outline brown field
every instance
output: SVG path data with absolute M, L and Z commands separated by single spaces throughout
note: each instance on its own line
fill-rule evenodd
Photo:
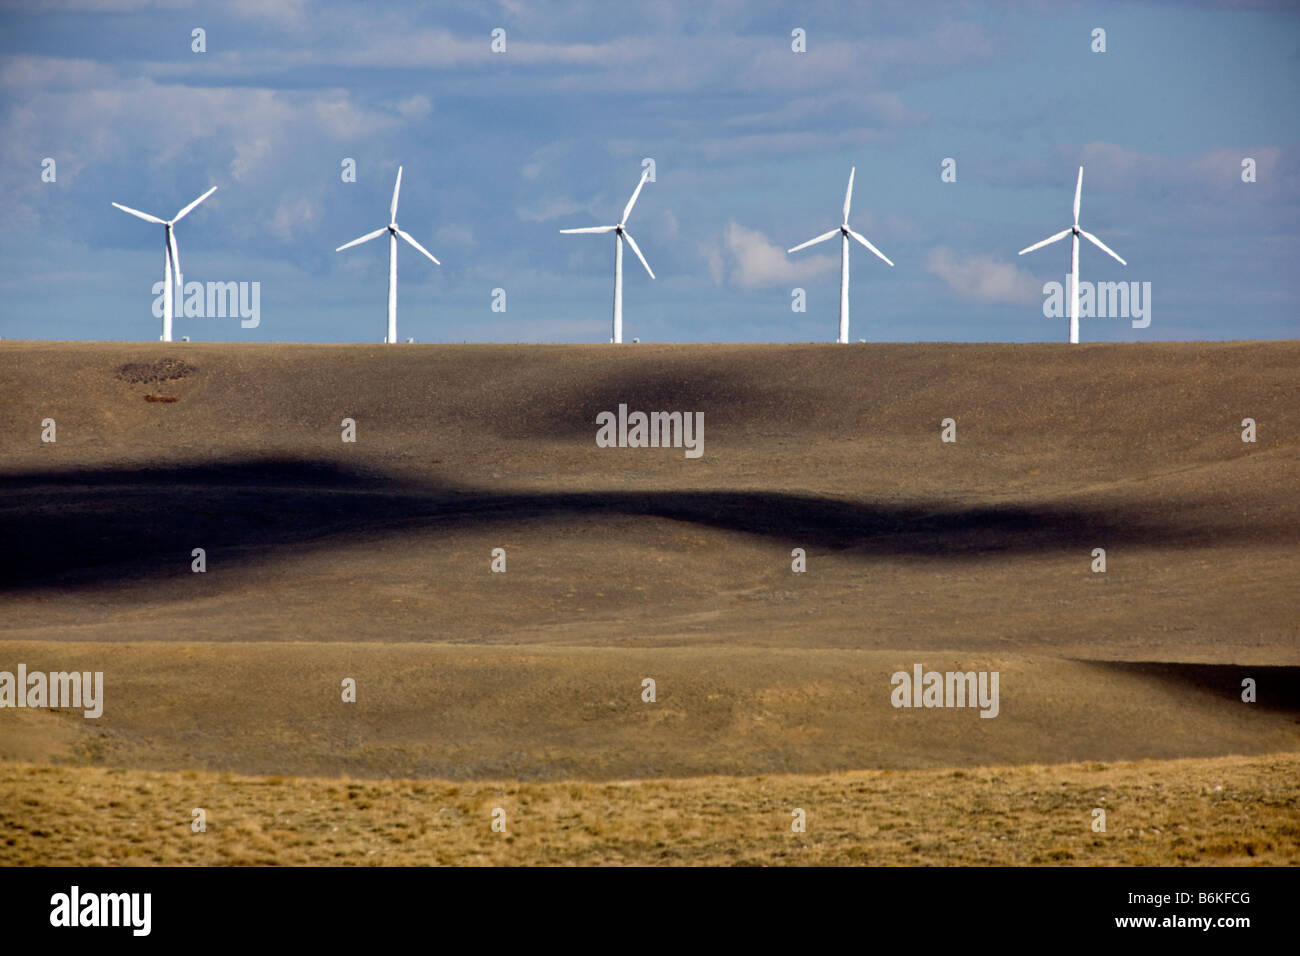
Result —
M 12 865 L 648 865 L 1297 865 L 1300 861 L 1300 754 L 1267 757 L 1003 767 L 945 771 L 861 771 L 811 776 L 703 777 L 615 782 L 506 783 L 263 777 L 0 763 L 0 863 Z M 806 811 L 806 833 L 791 832 L 793 809 Z M 1092 832 L 1093 808 L 1106 811 L 1106 832 Z M 505 832 L 491 830 L 495 809 L 505 810 Z M 206 831 L 194 832 L 192 810 L 202 807 Z
M 1295 863 L 1300 715 L 1300 556 L 1300 344 L 708 346 L 336 346 L 0 343 L 0 670 L 102 670 L 106 701 L 99 720 L 66 710 L 0 708 L 0 862 L 312 863 Z M 1001 712 L 992 720 L 971 709 L 893 709 L 889 675 L 918 663 L 931 670 L 998 670 Z M 595 415 L 623 403 L 633 410 L 705 412 L 705 450 L 596 448 Z M 488 832 L 486 812 L 499 804 L 511 817 L 507 835 Z M 1092 807 L 1113 807 L 1106 835 L 1089 828 Z M 209 832 L 190 834 L 189 809 L 209 808 Z M 793 806 L 808 810 L 808 834 L 789 832 Z M 943 418 L 957 420 L 957 443 L 939 442 Z M 806 549 L 808 573 L 791 572 L 791 549 Z M 507 550 L 507 573 L 490 573 L 493 548 Z M 206 549 L 207 572 L 191 573 L 192 548 Z M 1257 681 L 1258 703 L 1241 701 L 1242 679 Z M 1257 421 L 1258 443 L 1240 441 L 1245 417 Z M 341 419 L 355 419 L 357 442 L 341 442 Z M 57 443 L 41 442 L 43 419 L 56 419 Z M 344 678 L 356 680 L 357 703 L 339 699 Z M 642 679 L 656 680 L 657 701 L 641 701 Z M 1097 547 L 1106 549 L 1107 573 L 1089 569 Z

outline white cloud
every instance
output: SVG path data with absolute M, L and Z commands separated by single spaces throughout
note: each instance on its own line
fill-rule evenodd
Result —
M 247 87 L 217 88 L 161 84 L 145 78 L 122 78 L 109 68 L 89 67 L 82 61 L 41 58 L 11 58 L 0 61 L 0 75 L 16 84 L 9 101 L 0 108 L 0 191 L 11 197 L 10 215 L 20 221 L 36 211 L 38 181 L 24 172 L 30 156 L 57 158 L 61 181 L 89 166 L 98 167 L 135 160 L 137 144 L 157 144 L 144 161 L 145 168 L 126 169 L 123 186 L 155 177 L 156 171 L 183 165 L 195 184 L 202 180 L 256 183 L 297 176 L 302 157 L 328 142 L 348 144 L 399 129 L 409 122 L 390 109 L 367 110 L 343 90 L 283 91 Z M 48 81 L 65 70 L 78 77 L 93 72 L 88 88 L 68 88 Z
M 396 107 L 397 112 L 406 119 L 422 119 L 428 116 L 432 109 L 432 101 L 425 95 L 415 94 L 399 102 Z
M 725 277 L 733 285 L 743 289 L 752 289 L 806 280 L 834 271 L 838 266 L 838 256 L 806 256 L 795 258 L 788 255 L 784 249 L 759 231 L 750 229 L 733 221 L 728 224 L 719 244 L 701 246 L 701 253 L 705 259 L 715 283 L 721 284 Z
M 976 255 L 962 256 L 943 246 L 931 249 L 926 262 L 926 271 L 938 276 L 961 298 L 983 303 L 1031 304 L 1041 298 L 1041 286 L 1038 280 L 1012 263 L 1002 262 L 991 256 Z
M 259 17 L 293 27 L 298 42 L 290 49 L 252 48 L 211 52 L 201 59 L 140 64 L 140 69 L 153 75 L 189 79 L 202 74 L 209 83 L 249 76 L 259 78 L 311 66 L 436 71 L 476 90 L 513 88 L 507 77 L 517 69 L 528 70 L 530 89 L 550 92 L 691 93 L 699 90 L 810 94 L 831 87 L 853 90 L 852 107 L 889 126 L 916 120 L 895 93 L 872 87 L 886 79 L 893 85 L 921 70 L 929 78 L 993 56 L 993 45 L 983 28 L 973 23 L 932 23 L 913 35 L 848 38 L 823 34 L 817 41 L 816 56 L 798 57 L 766 28 L 739 32 L 735 16 L 721 15 L 717 29 L 688 29 L 678 16 L 654 17 L 655 4 L 642 5 L 635 13 L 651 20 L 620 34 L 580 43 L 572 40 L 608 17 L 603 3 L 582 12 L 550 10 L 525 30 L 508 23 L 508 50 L 503 54 L 491 53 L 489 32 L 456 32 L 426 25 L 417 11 L 375 8 L 359 19 L 347 8 L 304 11 L 297 1 L 279 13 L 254 0 L 237 0 L 236 15 Z
M 234 145 L 235 156 L 230 163 L 230 172 L 233 178 L 238 181 L 243 181 L 248 179 L 251 173 L 272 154 L 272 147 L 269 138 L 263 137 L 247 142 L 239 142 Z

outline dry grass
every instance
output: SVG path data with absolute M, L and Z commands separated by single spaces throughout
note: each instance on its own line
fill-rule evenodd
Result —
M 200 772 L 162 773 L 4 763 L 0 769 L 0 864 L 287 865 L 604 865 L 637 864 L 706 865 L 952 865 L 1295 865 L 1300 862 L 1299 754 L 1272 756 L 934 771 L 870 771 L 818 776 L 714 777 L 612 783 L 460 784 L 438 781 L 248 777 Z M 807 812 L 807 833 L 791 833 L 791 811 L 798 806 Z M 507 812 L 507 833 L 493 833 L 489 822 L 495 806 Z M 1093 807 L 1107 809 L 1107 833 L 1091 831 Z M 207 832 L 190 831 L 193 807 L 207 810 Z

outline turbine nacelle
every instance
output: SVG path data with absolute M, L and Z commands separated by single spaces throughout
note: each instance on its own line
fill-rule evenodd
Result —
M 1072 226 L 1062 230 L 1056 234 L 1021 250 L 1018 254 L 1023 255 L 1066 238 L 1071 237 L 1076 244 L 1080 236 L 1100 248 L 1123 265 L 1127 265 L 1126 261 L 1102 242 L 1098 237 L 1081 228 L 1079 224 L 1079 213 L 1081 201 L 1081 187 L 1084 168 L 1080 165 L 1073 208 L 1074 218 Z
M 788 249 L 786 253 L 793 253 L 808 247 L 833 238 L 838 235 L 855 240 L 871 251 L 883 261 L 892 267 L 895 264 L 882 253 L 862 235 L 851 228 L 848 222 L 848 215 L 850 206 L 855 170 L 855 166 L 851 171 L 843 209 L 844 218 L 841 226 L 813 239 Z

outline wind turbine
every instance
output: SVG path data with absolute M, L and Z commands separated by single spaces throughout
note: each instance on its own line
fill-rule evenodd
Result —
M 215 185 L 205 193 L 184 207 L 170 220 L 164 220 L 132 208 L 113 202 L 114 207 L 148 222 L 164 225 L 165 241 L 164 297 L 163 310 L 163 321 L 161 341 L 172 342 L 173 312 L 173 270 L 179 283 L 181 276 L 178 248 L 174 233 L 174 225 L 218 189 Z
M 1073 345 L 1079 342 L 1078 306 L 1079 302 L 1078 282 L 1079 262 L 1079 240 L 1080 234 L 1126 267 L 1126 261 L 1108 247 L 1096 236 L 1080 228 L 1079 221 L 1083 167 L 1080 165 L 1073 207 L 1073 226 L 1020 251 L 1019 256 L 1058 241 L 1068 235 L 1072 236 L 1071 269 L 1071 283 L 1069 341 Z
M 622 280 L 623 242 L 625 238 L 653 280 L 655 276 L 630 233 L 626 231 L 626 221 L 649 175 L 647 167 L 627 204 L 620 220 L 616 225 L 589 227 L 559 230 L 563 233 L 568 234 L 614 232 L 616 240 L 615 253 L 615 276 L 613 314 L 613 343 L 622 343 Z
M 839 343 L 847 343 L 849 331 L 849 240 L 850 236 L 862 244 L 891 267 L 895 264 L 890 260 L 864 237 L 849 227 L 848 221 L 855 170 L 852 166 L 843 207 L 843 221 L 841 226 L 788 250 L 789 254 L 830 239 L 837 235 L 841 235 L 841 291 L 840 304 Z
M 390 224 L 351 241 L 337 248 L 336 252 L 367 242 L 387 232 L 390 239 L 390 253 L 386 343 L 392 344 L 398 342 L 396 327 L 397 286 L 397 237 L 399 236 L 436 264 L 440 265 L 439 261 L 412 237 L 398 226 L 396 215 L 403 168 L 399 166 L 390 208 Z

